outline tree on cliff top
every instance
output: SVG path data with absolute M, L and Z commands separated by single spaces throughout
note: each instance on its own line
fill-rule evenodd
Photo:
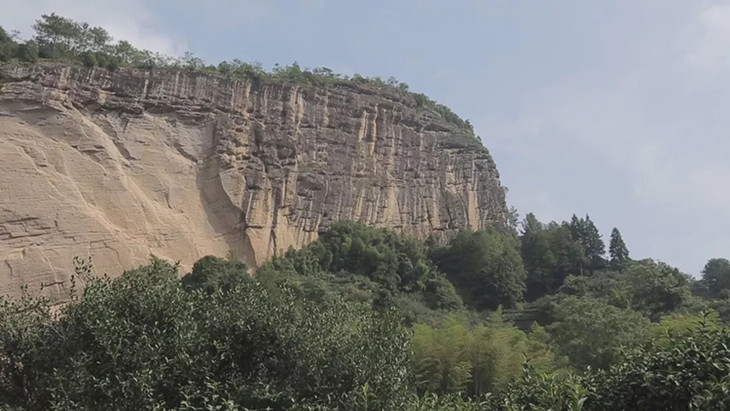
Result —
M 410 96 L 417 107 L 425 108 L 439 115 L 446 122 L 452 124 L 472 138 L 476 138 L 472 124 L 467 120 L 461 118 L 446 106 L 439 104 L 422 94 L 410 92 L 406 83 L 399 82 L 392 77 L 385 81 L 378 77 L 366 77 L 355 74 L 352 78 L 334 73 L 328 68 L 304 69 L 297 62 L 282 66 L 277 64 L 270 73 L 254 63 L 235 64 L 238 60 L 231 62 L 224 61 L 216 66 L 206 64 L 203 60 L 188 51 L 183 57 L 173 57 L 133 47 L 129 42 L 121 41 L 115 43 L 109 33 L 103 27 L 91 27 L 87 22 L 80 22 L 52 13 L 42 15 L 35 23 L 33 27 L 35 34 L 31 41 L 17 44 L 16 51 L 12 53 L 3 50 L 3 39 L 0 35 L 0 62 L 16 58 L 22 61 L 34 62 L 38 58 L 75 64 L 80 64 L 90 67 L 103 67 L 112 71 L 124 66 L 131 66 L 144 69 L 163 68 L 183 69 L 193 71 L 209 71 L 247 78 L 255 82 L 267 79 L 325 87 L 347 81 L 374 88 L 384 90 L 404 96 Z

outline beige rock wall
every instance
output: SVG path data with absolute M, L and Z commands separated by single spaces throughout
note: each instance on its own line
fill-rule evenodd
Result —
M 44 286 L 45 292 L 62 293 L 68 288 L 73 256 L 92 257 L 97 271 L 117 275 L 124 269 L 145 263 L 151 255 L 178 261 L 187 269 L 197 259 L 208 254 L 223 256 L 230 250 L 252 265 L 310 242 L 333 221 L 347 219 L 393 228 L 425 239 L 431 233 L 443 240 L 461 227 L 483 228 L 490 224 L 505 225 L 505 202 L 497 171 L 487 149 L 435 114 L 418 108 L 409 96 L 347 84 L 323 88 L 286 84 L 259 84 L 207 74 L 186 72 L 123 70 L 116 73 L 51 64 L 28 66 L 0 66 L 0 294 L 16 293 L 24 283 L 32 290 Z

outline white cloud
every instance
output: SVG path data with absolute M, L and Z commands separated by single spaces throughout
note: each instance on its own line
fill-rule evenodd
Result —
M 107 29 L 115 39 L 128 41 L 137 47 L 172 55 L 181 55 L 186 49 L 185 43 L 179 39 L 172 38 L 159 30 L 158 22 L 143 0 L 110 1 L 106 0 L 5 0 L 2 7 L 3 11 L 0 15 L 0 25 L 10 30 L 19 30 L 24 38 L 32 36 L 32 24 L 43 14 L 55 13 L 75 20 L 88 22 L 91 26 L 101 26 Z
M 519 147 L 521 139 L 524 146 L 545 147 L 543 151 L 556 144 L 585 147 L 587 156 L 599 156 L 627 174 L 636 200 L 645 206 L 669 211 L 688 210 L 722 212 L 729 220 L 730 191 L 721 188 L 730 180 L 730 165 L 725 161 L 723 153 L 730 151 L 730 145 L 722 135 L 707 130 L 714 125 L 699 116 L 692 106 L 705 104 L 693 99 L 692 93 L 676 97 L 686 100 L 683 104 L 686 118 L 665 118 L 661 124 L 656 124 L 654 111 L 663 105 L 651 93 L 632 82 L 618 81 L 589 88 L 556 87 L 539 94 L 526 108 L 523 118 L 519 120 L 523 130 L 511 133 L 516 140 L 510 144 Z M 683 123 L 697 127 L 697 135 L 689 135 L 682 131 Z M 698 134 L 702 125 L 707 128 L 703 134 Z
M 708 71 L 713 72 L 730 67 L 730 4 L 715 4 L 706 8 L 700 13 L 699 18 L 702 34 L 694 49 L 690 51 L 687 57 L 689 63 L 693 66 Z
M 225 30 L 244 26 L 248 28 L 259 25 L 271 26 L 273 24 L 283 24 L 282 16 L 289 15 L 295 10 L 293 15 L 315 11 L 320 9 L 326 4 L 326 0 L 218 0 L 214 3 L 192 0 L 178 0 L 173 5 L 187 14 L 196 16 L 200 23 L 208 30 L 216 31 L 221 29 Z M 281 33 L 287 33 L 287 27 L 282 26 Z
M 318 9 L 324 7 L 326 3 L 326 0 L 300 0 L 304 9 Z
M 727 161 L 730 145 L 727 135 L 730 119 L 717 113 L 730 111 L 730 103 L 724 98 L 730 83 L 726 76 L 714 76 L 701 83 L 693 83 L 692 74 L 682 70 L 684 62 L 660 53 L 660 59 L 636 62 L 628 73 L 567 79 L 560 83 L 525 95 L 518 118 L 493 119 L 488 134 L 504 138 L 496 159 L 505 180 L 518 180 L 509 197 L 522 212 L 535 211 L 541 219 L 565 219 L 572 213 L 589 212 L 599 224 L 619 226 L 627 239 L 633 236 L 632 249 L 638 257 L 651 256 L 677 265 L 695 275 L 707 259 L 719 255 L 730 247 L 730 240 L 717 227 L 730 227 L 730 190 L 726 189 L 730 176 L 730 165 Z

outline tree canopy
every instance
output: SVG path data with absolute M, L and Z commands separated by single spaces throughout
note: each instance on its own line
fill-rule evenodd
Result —
M 542 223 L 528 213 L 521 234 L 489 230 L 461 232 L 445 245 L 351 222 L 337 222 L 314 243 L 270 260 L 250 278 L 246 265 L 234 258 L 207 256 L 195 263 L 191 272 L 179 277 L 177 266 L 158 259 L 115 278 L 93 276 L 90 264 L 79 264 L 77 276 L 86 287 L 56 314 L 44 298 L 0 299 L 0 407 L 12 409 L 298 409 L 444 410 L 584 409 L 589 410 L 624 409 L 630 404 L 643 404 L 648 409 L 719 409 L 725 405 L 730 382 L 726 381 L 728 305 L 719 291 L 726 259 L 711 259 L 700 282 L 666 264 L 652 260 L 628 260 L 619 268 L 610 264 L 590 272 L 582 243 L 571 232 L 570 223 Z M 541 294 L 529 303 L 520 301 L 531 285 L 540 285 Z
M 375 312 L 363 305 L 336 300 L 313 302 L 296 298 L 285 290 L 273 297 L 256 281 L 239 282 L 229 290 L 185 289 L 177 277 L 176 266 L 154 259 L 150 265 L 126 272 L 118 279 L 93 279 L 85 288 L 81 299 L 63 308 L 61 317 L 51 316 L 48 305 L 40 300 L 5 302 L 0 306 L 0 405 L 38 409 L 100 409 L 107 408 L 142 409 L 198 408 L 232 409 L 236 407 L 288 409 L 294 406 L 322 407 L 329 409 L 364 404 L 366 409 L 394 409 L 407 397 L 408 334 L 392 314 Z M 227 271 L 223 263 L 208 268 Z M 368 387 L 368 398 L 362 398 L 363 385 Z
M 714 258 L 709 260 L 703 269 L 702 274 L 702 280 L 708 289 L 711 295 L 715 297 L 727 297 L 730 289 L 730 261 L 724 258 Z
M 511 234 L 498 232 L 493 229 L 475 232 L 465 231 L 457 234 L 447 247 L 437 249 L 432 252 L 432 257 L 438 267 L 457 288 L 464 300 L 469 304 L 480 309 L 490 308 L 494 309 L 501 305 L 512 307 L 522 299 L 525 288 L 525 272 L 517 241 Z

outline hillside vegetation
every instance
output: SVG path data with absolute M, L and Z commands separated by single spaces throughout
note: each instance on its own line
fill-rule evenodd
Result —
M 513 212 L 510 230 L 461 231 L 445 245 L 351 222 L 338 222 L 306 247 L 269 260 L 254 274 L 236 258 L 203 257 L 186 273 L 175 263 L 152 257 L 148 264 L 111 277 L 95 271 L 91 259 L 77 258 L 69 299 L 65 304 L 24 293 L 21 298 L 0 298 L 0 409 L 17 410 L 463 410 L 722 410 L 730 407 L 730 261 L 719 257 L 708 261 L 699 280 L 661 261 L 632 259 L 619 230 L 614 227 L 607 244 L 589 215 L 546 224 L 530 213 L 520 223 Z M 259 65 L 233 61 L 209 67 L 191 54 L 176 60 L 113 41 L 105 30 L 50 14 L 37 21 L 34 38 L 24 42 L 0 29 L 0 61 L 59 61 L 108 69 L 169 67 L 242 76 L 253 81 L 294 81 L 324 87 L 346 81 L 393 89 L 468 131 L 471 124 L 394 80 L 346 78 L 325 69 L 303 70 L 296 64 L 267 72 Z
M 617 229 L 612 233 L 610 259 L 604 258 L 604 244 L 590 218 L 573 218 L 570 222 L 543 224 L 528 214 L 520 234 L 491 231 L 462 232 L 446 246 L 348 222 L 337 223 L 316 242 L 266 263 L 253 278 L 242 261 L 206 256 L 180 279 L 177 265 L 156 259 L 115 279 L 95 275 L 89 261 L 78 260 L 72 301 L 54 315 L 50 301 L 39 298 L 3 299 L 0 308 L 0 404 L 7 409 L 258 409 L 485 410 L 724 409 L 728 401 L 730 366 L 727 297 L 730 290 L 730 262 L 721 258 L 708 261 L 702 280 L 696 280 L 661 262 L 631 260 Z M 527 327 L 518 328 L 507 318 L 506 310 L 515 315 L 539 313 Z

